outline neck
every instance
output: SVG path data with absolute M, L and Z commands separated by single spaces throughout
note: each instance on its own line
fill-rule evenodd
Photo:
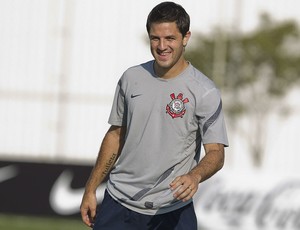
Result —
M 186 69 L 187 66 L 189 65 L 187 61 L 183 59 L 175 65 L 169 68 L 164 68 L 160 66 L 159 67 L 155 61 L 154 64 L 154 68 L 155 74 L 159 77 L 164 79 L 168 79 L 173 78 L 177 76 Z

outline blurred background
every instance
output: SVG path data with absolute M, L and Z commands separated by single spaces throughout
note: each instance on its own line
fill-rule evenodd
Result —
M 79 208 L 84 185 L 96 158 L 101 141 L 109 126 L 107 122 L 116 84 L 123 72 L 129 67 L 152 59 L 147 39 L 145 25 L 147 16 L 151 9 L 162 1 L 118 0 L 0 0 L 0 229 L 86 229 L 80 221 Z M 300 131 L 300 80 L 300 17 L 299 10 L 300 2 L 296 0 L 177 0 L 190 14 L 192 37 L 186 50 L 187 59 L 215 82 L 222 92 L 230 145 L 226 150 L 226 162 L 221 172 L 201 185 L 195 200 L 199 229 L 213 230 L 300 229 L 300 157 L 298 150 Z M 99 188 L 99 203 L 102 196 L 104 185 Z

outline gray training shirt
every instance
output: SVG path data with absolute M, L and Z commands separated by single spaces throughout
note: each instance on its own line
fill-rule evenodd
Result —
M 228 144 L 226 130 L 222 110 L 222 104 L 220 94 L 213 82 L 190 64 L 182 73 L 174 78 L 166 80 L 156 76 L 153 69 L 154 60 L 131 68 L 125 71 L 118 84 L 109 120 L 110 125 L 127 126 L 126 140 L 120 156 L 110 175 L 107 185 L 108 191 L 112 197 L 126 207 L 137 212 L 150 215 L 166 213 L 182 207 L 189 203 L 176 200 L 172 197 L 174 192 L 170 190 L 169 185 L 176 177 L 187 173 L 198 164 L 200 157 L 201 144 L 214 143 Z

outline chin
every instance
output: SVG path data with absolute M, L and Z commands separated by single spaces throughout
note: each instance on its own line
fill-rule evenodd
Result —
M 168 69 L 172 67 L 170 66 L 172 66 L 170 62 L 167 62 L 156 60 L 157 65 L 161 68 Z

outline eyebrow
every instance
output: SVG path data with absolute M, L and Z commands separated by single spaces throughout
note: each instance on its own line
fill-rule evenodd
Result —
M 174 35 L 166 35 L 168 36 L 164 36 L 163 38 L 170 39 L 174 39 L 177 37 Z M 151 35 L 150 33 L 149 37 L 152 38 L 160 38 L 160 37 L 156 35 Z

